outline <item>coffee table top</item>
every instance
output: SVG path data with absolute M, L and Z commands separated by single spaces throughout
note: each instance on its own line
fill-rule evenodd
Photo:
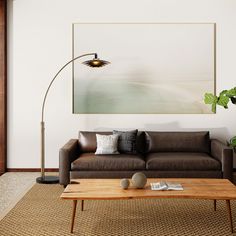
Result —
M 75 183 L 67 185 L 67 186 L 61 196 L 62 199 L 75 200 L 85 200 L 92 199 L 90 200 L 105 199 L 109 200 L 116 199 L 123 199 L 146 198 L 180 198 L 203 199 L 216 199 L 227 200 L 236 199 L 236 186 L 226 179 L 195 179 L 173 178 L 149 178 L 146 185 L 144 189 L 135 189 L 132 185 L 126 190 L 121 189 L 120 184 L 120 179 L 85 179 L 71 180 Z M 158 182 L 165 181 L 175 183 L 179 183 L 183 185 L 184 190 L 180 191 L 173 190 L 157 191 L 151 190 L 150 183 Z

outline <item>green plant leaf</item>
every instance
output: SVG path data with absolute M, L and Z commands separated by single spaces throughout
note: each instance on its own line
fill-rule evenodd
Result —
M 217 105 L 222 106 L 226 109 L 228 109 L 228 105 L 229 101 L 236 105 L 236 87 L 233 88 L 229 90 L 222 90 L 219 95 L 219 97 L 218 97 L 211 93 L 205 93 L 204 98 L 204 100 L 205 104 L 209 104 L 212 105 L 212 112 L 216 113 L 216 109 Z
M 228 107 L 229 100 L 230 100 L 228 96 L 225 96 L 225 94 L 224 94 L 220 95 L 220 96 L 217 102 L 218 105 L 222 106 L 227 109 Z
M 234 88 L 233 88 L 227 91 L 226 94 L 228 97 L 232 97 L 236 96 L 236 87 Z
M 231 138 L 229 143 L 231 147 L 236 147 L 236 136 L 232 137 L 234 138 Z
M 229 90 L 224 90 L 220 92 L 219 96 L 227 95 L 228 91 Z
M 217 103 L 218 97 L 214 95 L 211 93 L 205 93 L 205 96 L 204 100 L 205 104 L 212 104 Z

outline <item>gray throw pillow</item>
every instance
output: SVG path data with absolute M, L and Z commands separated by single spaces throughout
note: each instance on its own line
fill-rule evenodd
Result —
M 118 150 L 120 153 L 135 154 L 137 152 L 136 147 L 136 142 L 137 134 L 138 130 L 136 129 L 137 130 L 125 131 L 121 131 L 113 130 L 113 134 L 117 134 L 119 135 L 118 142 Z
M 118 139 L 119 135 L 118 134 L 108 135 L 104 135 L 96 134 L 97 148 L 95 154 L 95 155 L 104 154 L 119 154 L 118 150 L 117 149 Z

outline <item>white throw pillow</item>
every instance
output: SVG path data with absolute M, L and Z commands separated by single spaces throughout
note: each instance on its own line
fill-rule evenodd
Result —
M 104 135 L 96 134 L 97 145 L 97 149 L 96 150 L 95 155 L 104 154 L 119 154 L 118 149 L 117 151 L 118 139 L 119 135 L 115 134 L 111 135 Z

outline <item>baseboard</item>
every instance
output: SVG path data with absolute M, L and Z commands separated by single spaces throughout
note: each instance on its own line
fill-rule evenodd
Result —
M 39 168 L 7 168 L 7 172 L 39 172 L 42 170 Z M 45 168 L 45 172 L 59 172 L 59 169 L 57 168 Z
M 39 168 L 7 168 L 7 171 L 5 172 L 39 172 L 42 170 Z M 59 172 L 59 168 L 45 168 L 45 172 Z M 236 172 L 236 168 L 233 168 L 233 172 Z M 4 173 L 0 173 L 1 176 Z

